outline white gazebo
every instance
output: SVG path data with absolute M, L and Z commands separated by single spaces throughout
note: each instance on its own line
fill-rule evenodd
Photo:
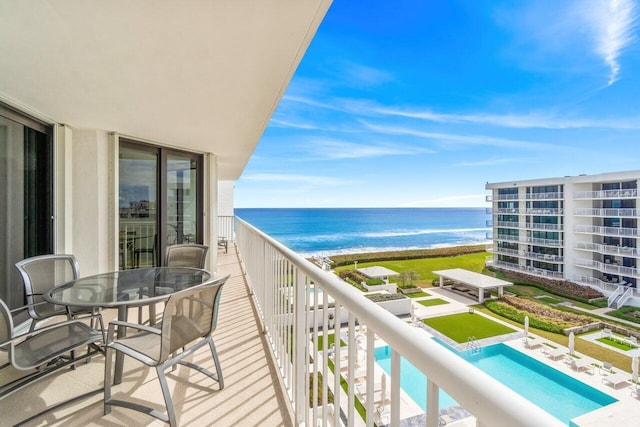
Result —
M 484 303 L 484 298 L 485 290 L 496 289 L 498 290 L 498 295 L 502 297 L 504 287 L 513 285 L 513 283 L 478 273 L 458 268 L 453 269 L 434 271 L 434 273 L 440 276 L 440 287 L 443 287 L 445 278 L 456 282 L 455 286 L 459 285 L 470 290 L 477 290 L 479 303 Z
M 387 284 L 390 276 L 398 276 L 399 273 L 390 269 L 380 266 L 373 266 L 371 267 L 360 268 L 356 270 L 369 278 L 376 279 L 382 279 Z

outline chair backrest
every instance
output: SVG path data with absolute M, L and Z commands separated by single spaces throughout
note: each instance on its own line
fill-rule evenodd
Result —
M 57 307 L 50 304 L 37 304 L 43 301 L 42 295 L 54 287 L 79 278 L 79 265 L 75 257 L 69 254 L 55 254 L 53 255 L 45 255 L 28 258 L 15 264 L 22 278 L 27 302 L 30 307 L 28 311 L 31 318 L 36 320 L 40 320 L 63 311 L 61 307 Z
M 4 301 L 0 299 L 0 343 L 10 340 L 13 336 L 13 332 L 14 328 L 13 321 L 10 310 L 4 302 Z M 8 350 L 10 349 L 5 347 L 1 350 Z
M 205 262 L 208 250 L 208 246 L 197 244 L 182 244 L 169 246 L 167 248 L 165 260 L 165 266 L 172 267 L 180 267 L 205 268 Z
M 206 337 L 214 331 L 216 326 L 222 286 L 230 276 L 226 276 L 203 284 L 174 293 L 169 298 L 164 309 L 162 321 L 162 341 L 159 362 L 164 362 L 178 349 L 197 339 Z

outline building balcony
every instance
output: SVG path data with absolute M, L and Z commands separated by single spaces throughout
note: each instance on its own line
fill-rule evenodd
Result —
M 632 208 L 622 208 L 618 209 L 608 208 L 577 208 L 573 210 L 575 216 L 599 217 L 622 218 L 634 218 L 638 217 L 639 210 Z
M 524 228 L 520 226 L 519 222 L 505 221 L 495 221 L 494 223 L 495 227 L 506 228 Z
M 523 251 L 521 255 L 525 258 L 540 261 L 551 263 L 564 263 L 564 257 L 558 255 L 544 254 L 535 252 L 531 252 Z
M 486 196 L 486 200 L 487 202 L 496 201 L 510 201 L 519 200 L 523 198 L 518 194 L 500 194 L 496 195 L 488 195 Z
M 608 227 L 601 226 L 587 225 L 575 225 L 574 231 L 577 233 L 593 234 L 605 236 L 635 237 L 640 235 L 637 228 Z
M 600 272 L 610 274 L 616 275 L 620 275 L 630 277 L 640 278 L 640 270 L 634 267 L 628 267 L 610 263 L 605 263 L 598 261 L 590 259 L 584 258 L 576 258 L 574 261 L 574 265 L 578 267 L 582 267 L 600 271 Z
M 538 238 L 528 237 L 521 240 L 522 241 L 536 245 L 540 246 L 559 247 L 563 246 L 564 242 L 562 240 L 550 239 L 544 239 Z
M 564 275 L 562 272 L 557 272 L 531 267 L 500 261 L 495 261 L 494 265 L 505 269 L 530 274 L 535 276 L 552 278 L 555 279 L 562 279 Z
M 486 212 L 489 214 L 493 213 L 496 214 L 519 214 L 521 213 L 520 209 L 516 208 L 496 208 L 491 211 Z M 524 213 L 524 211 L 521 212 Z
M 577 242 L 573 245 L 575 249 L 588 251 L 592 252 L 596 252 L 602 254 L 619 256 L 626 257 L 632 257 L 636 258 L 640 255 L 640 251 L 636 248 L 616 246 L 587 242 Z
M 524 211 L 528 215 L 561 215 L 564 213 L 564 209 L 560 208 L 529 208 Z
M 611 199 L 630 199 L 637 198 L 638 194 L 637 189 L 619 189 L 617 190 L 610 190 L 590 191 L 586 191 L 574 192 L 573 197 L 576 200 L 587 200 L 604 199 L 602 200 Z
M 504 255 L 512 256 L 517 257 L 521 256 L 521 251 L 515 249 L 511 249 L 499 247 L 497 247 L 494 251 L 494 253 Z
M 560 200 L 564 198 L 564 193 L 560 192 L 548 192 L 546 193 L 527 193 L 526 195 L 526 199 L 529 200 Z
M 564 229 L 564 225 L 562 224 L 539 223 L 538 223 L 527 223 L 525 227 L 525 228 L 529 229 L 538 230 L 543 230 L 560 231 Z

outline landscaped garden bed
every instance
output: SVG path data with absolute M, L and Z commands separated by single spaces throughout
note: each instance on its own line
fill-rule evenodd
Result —
M 624 306 L 617 310 L 610 311 L 605 314 L 640 324 L 640 308 L 628 306 Z
M 416 302 L 426 307 L 428 307 L 440 305 L 449 304 L 448 302 L 442 299 L 438 298 L 435 298 L 431 299 L 427 299 L 418 301 Z
M 490 300 L 485 302 L 485 306 L 494 313 L 523 324 L 525 316 L 529 316 L 529 326 L 555 333 L 563 333 L 564 329 L 572 327 L 585 325 L 594 322 L 591 317 L 581 315 L 555 309 L 547 305 L 529 299 L 512 296 L 505 296 L 498 300 Z

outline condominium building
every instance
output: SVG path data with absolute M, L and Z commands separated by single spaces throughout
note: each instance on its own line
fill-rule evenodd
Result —
M 599 289 L 608 297 L 610 305 L 619 306 L 623 304 L 640 306 L 640 295 L 636 287 L 640 277 L 638 263 L 640 243 L 639 230 L 638 190 L 640 179 L 640 170 L 632 171 L 503 182 L 486 184 L 486 188 L 491 191 L 486 200 L 493 204 L 489 211 L 492 216 L 492 264 L 496 267 L 559 280 L 565 280 Z

